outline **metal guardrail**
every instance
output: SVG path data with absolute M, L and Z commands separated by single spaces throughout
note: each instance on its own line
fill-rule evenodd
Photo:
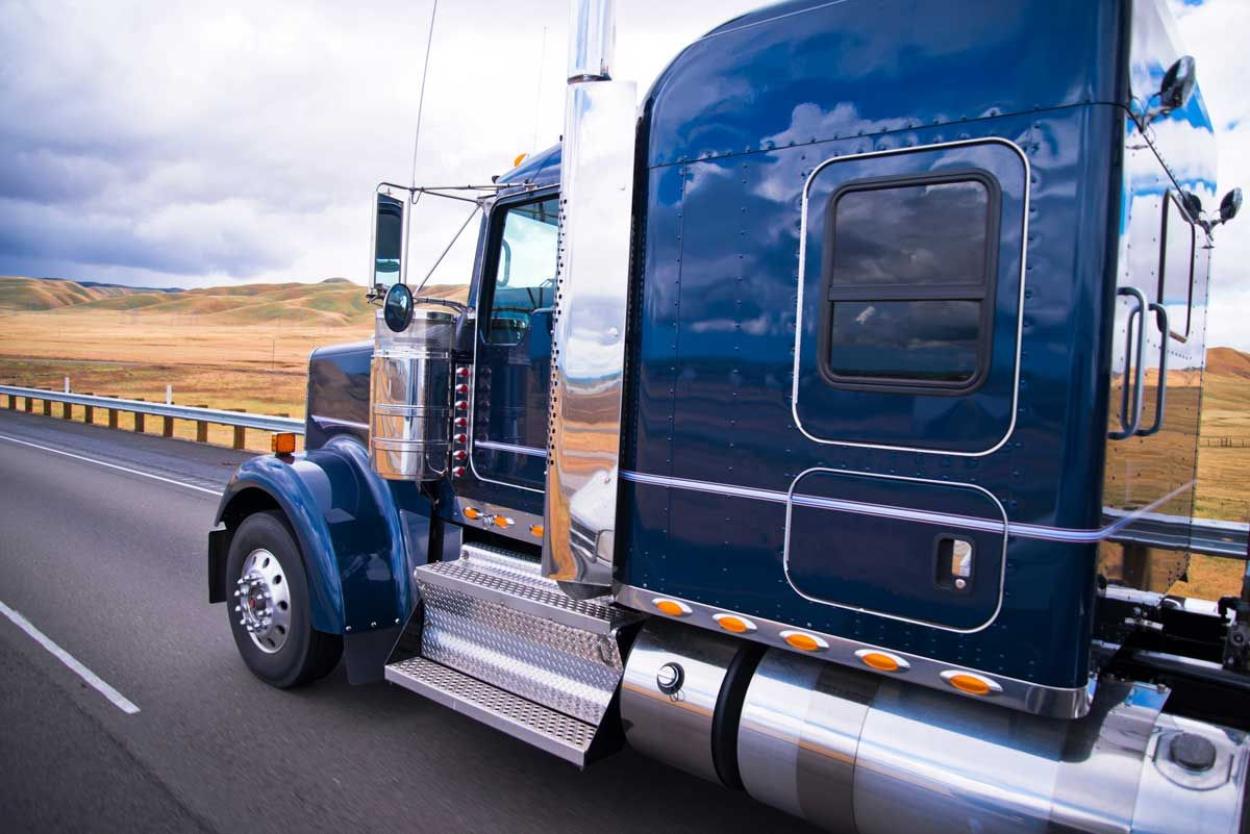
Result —
M 76 404 L 90 410 L 101 409 L 110 412 L 109 427 L 117 428 L 116 413 L 123 412 L 136 414 L 136 431 L 143 431 L 142 415 L 164 418 L 166 422 L 164 435 L 172 435 L 172 420 L 195 421 L 199 427 L 197 439 L 206 442 L 206 426 L 212 424 L 235 427 L 235 448 L 243 448 L 243 430 L 252 429 L 277 433 L 304 434 L 305 421 L 281 416 L 250 414 L 245 412 L 95 395 L 15 386 L 0 385 L 0 395 L 8 395 L 8 408 L 14 409 L 18 398 L 25 399 L 26 411 L 31 411 L 32 402 L 62 403 L 66 409 Z M 68 410 L 61 415 L 69 417 Z
M 0 395 L 9 395 L 9 408 L 14 408 L 14 398 L 23 398 L 29 401 L 56 402 L 159 417 L 192 421 L 202 424 L 218 424 L 244 429 L 304 434 L 305 423 L 301 420 L 278 416 L 252 414 L 236 411 L 170 404 L 23 387 L 0 385 Z M 1169 521 L 1165 516 L 1139 520 L 1133 526 L 1132 531 L 1116 538 L 1149 546 L 1245 560 L 1249 558 L 1247 550 L 1250 537 L 1250 524 L 1194 518 L 1191 528 L 1187 520 Z M 241 437 L 236 434 L 236 447 L 242 447 Z

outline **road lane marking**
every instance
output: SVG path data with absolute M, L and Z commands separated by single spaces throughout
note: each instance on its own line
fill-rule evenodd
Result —
M 134 715 L 140 711 L 139 707 L 124 696 L 45 635 L 21 614 L 0 601 L 0 612 L 71 670 L 126 714 Z
M 211 489 L 174 479 L 139 470 L 68 452 L 58 449 L 0 434 L 0 439 L 14 443 L 67 457 L 135 475 L 205 493 L 216 497 L 221 495 L 221 489 Z

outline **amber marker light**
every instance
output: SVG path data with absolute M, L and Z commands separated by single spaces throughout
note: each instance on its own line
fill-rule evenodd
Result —
M 745 618 L 736 615 L 725 613 L 719 613 L 712 616 L 716 623 L 723 629 L 729 632 L 737 634 L 743 634 L 755 632 L 757 628 L 753 622 Z
M 494 525 L 499 528 L 506 528 L 511 527 L 515 523 L 513 519 L 502 515 L 496 515 L 493 519 Z
M 529 154 L 526 153 L 521 153 L 514 158 L 513 163 L 513 168 L 519 167 Z
M 952 687 L 966 694 L 978 696 L 988 696 L 1000 694 L 1002 689 L 999 684 L 985 677 L 971 673 L 951 670 L 940 673 L 942 679 Z
M 529 531 L 531 535 L 537 538 L 541 538 L 544 536 L 545 530 L 544 526 L 540 524 L 534 524 L 529 527 Z
M 906 671 L 911 665 L 902 658 L 891 653 L 870 649 L 859 649 L 854 655 L 865 665 L 877 671 L 890 673 L 895 672 Z
M 482 512 L 478 509 L 474 507 L 465 507 L 463 510 L 463 515 L 470 520 L 479 520 L 482 516 Z
M 271 438 L 271 449 L 274 454 L 287 455 L 295 454 L 296 446 L 296 436 L 292 433 L 274 433 Z
M 828 649 L 828 643 L 819 637 L 808 633 L 791 630 L 781 631 L 780 636 L 787 644 L 796 649 L 807 652 L 822 651 Z
M 691 608 L 687 605 L 679 601 L 665 598 L 657 598 L 653 600 L 653 604 L 657 610 L 667 615 L 675 617 L 683 617 L 691 614 Z

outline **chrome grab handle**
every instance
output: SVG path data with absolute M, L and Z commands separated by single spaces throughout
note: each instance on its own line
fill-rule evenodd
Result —
M 1148 429 L 1141 429 L 1136 432 L 1136 436 L 1145 437 L 1152 436 L 1160 431 L 1163 426 L 1166 403 L 1168 346 L 1170 335 L 1170 324 L 1168 314 L 1165 307 L 1160 303 L 1150 303 L 1148 308 L 1157 314 L 1156 321 L 1160 322 L 1161 340 L 1158 387 L 1156 397 L 1156 413 L 1153 425 Z M 1145 328 L 1143 319 L 1143 333 Z
M 1135 287 L 1122 287 L 1117 290 L 1117 295 L 1131 295 L 1137 299 L 1139 305 L 1128 317 L 1126 337 L 1126 355 L 1125 380 L 1120 413 L 1122 430 L 1108 433 L 1111 440 L 1126 439 L 1135 435 L 1140 425 L 1143 398 L 1145 331 L 1144 313 L 1149 305 L 1143 291 Z M 1133 325 L 1135 319 L 1141 319 L 1137 330 L 1136 358 L 1133 357 Z M 1134 377 L 1131 396 L 1128 378 L 1131 369 Z M 1130 395 L 1131 397 L 1131 420 L 1130 417 Z

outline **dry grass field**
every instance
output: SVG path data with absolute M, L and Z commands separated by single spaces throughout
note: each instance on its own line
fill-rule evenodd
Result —
M 249 285 L 174 292 L 76 284 L 69 281 L 0 277 L 0 383 L 59 389 L 67 375 L 75 391 L 163 401 L 166 385 L 173 385 L 175 402 L 303 417 L 307 359 L 314 346 L 370 339 L 374 309 L 364 301 L 364 288 L 340 278 L 316 284 Z M 1250 356 L 1224 347 L 1209 353 L 1208 373 L 1201 391 L 1202 446 L 1199 450 L 1197 512 L 1206 517 L 1237 521 L 1250 520 Z M 1191 564 L 1188 583 L 1179 583 L 1175 591 L 1209 598 L 1238 591 L 1242 565 L 1232 561 L 1196 557 Z M 1176 403 L 1197 412 L 1197 387 L 1176 384 Z M 229 444 L 231 431 L 219 426 L 210 433 L 210 441 Z M 249 448 L 267 450 L 268 437 L 249 432 Z M 178 425 L 178 436 L 193 437 L 194 425 Z M 435 287 L 429 294 L 459 294 L 458 288 Z M 148 420 L 147 431 L 160 431 L 160 420 Z M 123 429 L 133 425 L 123 416 Z

